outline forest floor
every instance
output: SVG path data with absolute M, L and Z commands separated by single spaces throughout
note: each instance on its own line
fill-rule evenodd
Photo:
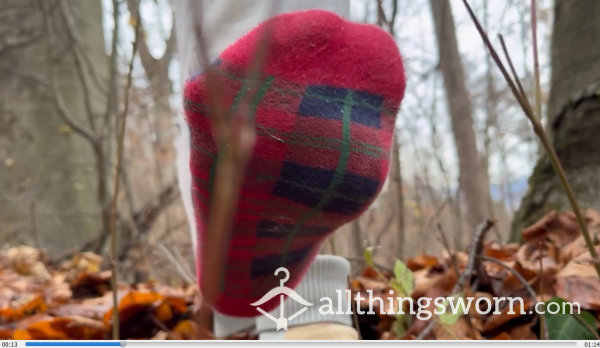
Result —
M 358 294 L 364 299 L 353 317 L 363 340 L 424 339 L 522 340 L 553 339 L 600 339 L 600 283 L 589 252 L 573 214 L 552 212 L 523 232 L 523 244 L 502 244 L 484 241 L 488 227 L 483 226 L 467 250 L 454 252 L 448 248 L 442 257 L 423 255 L 387 266 L 373 264 L 372 258 L 377 248 L 367 248 L 362 274 L 351 280 L 352 299 Z M 111 338 L 113 302 L 110 271 L 101 271 L 102 257 L 89 253 L 81 253 L 59 266 L 51 267 L 43 260 L 42 251 L 22 245 L 0 253 L 0 339 L 46 339 L 97 340 Z M 154 282 L 133 284 L 118 283 L 119 339 L 196 339 L 201 331 L 204 338 L 215 339 L 212 335 L 200 329 L 193 319 L 198 300 L 196 284 L 170 286 Z M 414 313 L 439 310 L 438 304 L 422 299 L 438 297 L 472 299 L 470 310 L 433 315 L 429 320 L 420 320 Z M 600 253 L 600 215 L 594 211 L 585 211 L 587 223 L 597 249 Z M 374 314 L 369 314 L 369 291 L 374 297 L 381 296 L 384 309 L 379 307 L 379 301 L 372 301 Z M 242 333 L 228 339 L 257 339 L 252 333 Z M 499 297 L 522 298 L 511 306 L 508 301 L 495 301 Z M 535 310 L 542 310 L 544 306 L 534 306 L 540 302 L 545 302 L 546 314 L 536 314 Z M 569 313 L 568 303 L 574 304 L 574 314 Z M 398 314 L 401 304 L 405 314 Z M 410 297 L 413 301 L 399 301 Z

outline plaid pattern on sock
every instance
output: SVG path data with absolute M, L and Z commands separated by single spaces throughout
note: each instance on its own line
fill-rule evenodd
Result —
M 214 307 L 223 314 L 239 316 L 254 316 L 259 313 L 250 305 L 280 283 L 274 272 L 278 267 L 286 267 L 291 274 L 286 286 L 295 287 L 317 253 L 322 242 L 331 232 L 360 215 L 374 201 L 387 176 L 390 149 L 396 114 L 405 89 L 404 73 L 400 56 L 390 36 L 378 28 L 348 22 L 333 14 L 321 10 L 277 16 L 271 29 L 275 40 L 281 32 L 284 38 L 306 35 L 306 25 L 295 30 L 278 26 L 286 16 L 302 15 L 307 19 L 317 19 L 322 25 L 330 25 L 331 19 L 349 29 L 366 31 L 376 43 L 386 42 L 388 48 L 382 52 L 351 52 L 362 57 L 377 54 L 388 54 L 386 62 L 389 71 L 385 81 L 359 80 L 364 74 L 358 73 L 353 82 L 318 77 L 339 68 L 320 62 L 325 69 L 308 69 L 299 80 L 297 72 L 301 67 L 286 67 L 297 71 L 287 76 L 282 70 L 286 54 L 275 45 L 264 66 L 264 74 L 251 105 L 251 112 L 256 122 L 257 142 L 243 182 L 225 271 L 221 278 L 221 295 Z M 184 104 L 192 141 L 190 165 L 193 179 L 193 196 L 199 233 L 199 256 L 202 249 L 216 164 L 217 146 L 212 137 L 209 102 L 204 74 L 189 78 L 184 87 Z M 248 86 L 246 71 L 249 62 L 242 47 L 255 46 L 256 38 L 252 33 L 225 51 L 214 64 L 230 113 L 234 114 Z M 278 306 L 278 300 L 268 302 L 260 307 L 268 311 Z M 394 90 L 381 90 L 387 86 L 388 79 Z M 202 268 L 211 265 L 198 265 L 199 280 Z M 346 41 L 352 36 L 341 36 Z

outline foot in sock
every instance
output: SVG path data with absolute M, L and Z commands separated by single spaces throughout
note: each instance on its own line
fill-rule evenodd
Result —
M 247 73 L 263 34 L 268 35 L 269 43 L 262 69 L 263 77 L 252 105 L 257 134 L 257 141 L 244 178 L 227 255 L 227 259 L 214 309 L 223 315 L 239 317 L 254 317 L 259 314 L 252 304 L 280 283 L 274 272 L 284 266 L 291 274 L 286 286 L 295 289 L 315 258 L 322 243 L 334 230 L 360 216 L 374 200 L 380 191 L 387 175 L 396 114 L 405 91 L 405 78 L 402 59 L 392 37 L 377 26 L 353 23 L 327 11 L 313 10 L 280 15 L 265 22 L 225 50 L 213 65 L 224 90 L 222 97 L 233 115 L 240 97 L 247 92 Z M 217 148 L 213 137 L 208 94 L 204 74 L 199 74 L 187 80 L 184 87 L 185 112 L 191 135 L 191 156 L 192 190 L 198 237 L 197 260 L 201 260 L 202 249 L 212 247 L 203 243 L 207 234 L 206 225 L 214 178 Z M 279 299 L 273 299 L 260 307 L 269 312 L 279 306 Z M 207 266 L 198 261 L 197 268 L 199 282 Z

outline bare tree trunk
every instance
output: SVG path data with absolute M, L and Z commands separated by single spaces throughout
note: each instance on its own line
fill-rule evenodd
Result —
M 153 127 L 156 143 L 158 160 L 160 165 L 161 187 L 165 185 L 173 179 L 175 175 L 173 164 L 175 159 L 175 151 L 173 143 L 175 139 L 175 132 L 174 119 L 169 99 L 173 90 L 173 84 L 169 76 L 169 67 L 176 48 L 176 38 L 175 31 L 176 25 L 174 24 L 171 31 L 165 39 L 165 50 L 159 58 L 152 57 L 147 43 L 144 39 L 139 42 L 139 56 L 143 67 L 150 84 L 150 87 L 153 98 L 153 113 L 154 118 Z M 128 6 L 130 10 L 138 8 L 140 0 L 127 0 Z M 142 22 L 140 30 L 144 30 L 144 26 Z
M 460 171 L 459 182 L 460 190 L 465 196 L 467 219 L 472 230 L 489 215 L 487 198 L 489 186 L 486 181 L 485 166 L 477 148 L 476 136 L 473 128 L 472 107 L 467 89 L 456 36 L 454 23 L 449 0 L 430 0 L 431 7 L 439 51 L 439 67 L 443 75 L 448 109 L 450 114 L 453 132 L 457 150 Z
M 35 230 L 43 247 L 51 254 L 76 246 L 98 233 L 101 219 L 97 195 L 97 176 L 93 152 L 89 142 L 74 131 L 60 115 L 54 94 L 59 94 L 74 122 L 92 130 L 100 127 L 100 115 L 104 113 L 108 62 L 106 58 L 102 19 L 102 5 L 100 0 L 32 1 L 0 0 L 0 70 L 2 74 L 0 81 L 0 157 L 3 161 L 0 176 L 0 241 L 10 236 L 18 236 L 14 242 L 28 244 L 37 237 L 30 235 L 30 202 L 35 201 L 37 226 Z M 51 88 L 51 71 L 56 71 L 56 89 Z
M 600 153 L 597 139 L 600 132 L 600 58 L 600 46 L 597 41 L 600 36 L 600 2 L 593 0 L 556 0 L 551 53 L 552 64 L 551 87 L 548 108 L 548 123 L 553 145 L 560 160 L 581 207 L 600 210 Z M 510 240 L 520 241 L 522 229 L 530 225 L 551 210 L 570 210 L 570 206 L 564 194 L 547 156 L 543 155 L 538 161 L 529 180 L 529 189 L 522 201 L 513 221 Z
M 392 161 L 391 165 L 390 178 L 395 182 L 396 190 L 395 200 L 396 210 L 396 216 L 398 225 L 397 236 L 397 244 L 396 257 L 402 260 L 404 257 L 404 246 L 406 242 L 404 216 L 404 198 L 403 191 L 399 145 L 397 137 L 399 136 L 397 131 L 394 139 L 392 155 L 391 161 Z
M 350 223 L 352 228 L 351 231 L 355 256 L 360 257 L 362 257 L 364 248 L 362 228 L 361 228 L 359 219 L 357 219 Z

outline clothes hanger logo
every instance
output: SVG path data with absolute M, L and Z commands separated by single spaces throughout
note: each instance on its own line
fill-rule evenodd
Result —
M 284 295 L 286 295 L 293 300 L 305 306 L 312 306 L 313 304 L 305 300 L 297 293 L 292 289 L 284 286 L 284 284 L 289 278 L 289 272 L 285 267 L 280 267 L 274 273 L 276 277 L 281 272 L 285 272 L 285 277 L 280 280 L 280 286 L 271 290 L 259 300 L 251 305 L 257 307 L 258 311 L 277 324 L 277 331 L 282 329 L 287 331 L 288 322 L 294 319 L 307 310 L 307 307 L 305 307 L 295 313 L 288 318 L 285 317 L 284 312 Z M 272 315 L 257 306 L 259 306 L 279 295 L 280 297 L 280 317 L 276 318 Z

